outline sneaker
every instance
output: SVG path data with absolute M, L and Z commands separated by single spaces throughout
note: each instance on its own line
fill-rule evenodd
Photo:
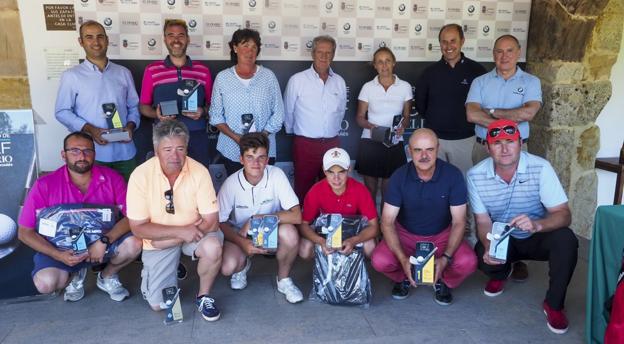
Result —
M 434 301 L 438 304 L 443 306 L 447 306 L 451 304 L 453 299 L 452 293 L 451 292 L 451 288 L 448 287 L 444 282 L 440 281 L 436 283 L 435 282 L 434 289 L 435 293 L 434 297 Z
M 518 261 L 513 264 L 512 272 L 511 275 L 511 279 L 516 282 L 525 282 L 528 278 L 528 269 L 527 265 L 523 262 L 522 261 Z
M 182 262 L 179 262 L 177 269 L 177 279 L 180 280 L 184 280 L 187 278 L 188 274 L 186 267 Z
M 547 318 L 547 323 L 548 327 L 553 333 L 558 334 L 565 334 L 568 330 L 568 321 L 563 309 L 559 310 L 555 310 L 550 307 L 545 300 L 543 303 L 543 311 Z
M 208 295 L 204 295 L 196 297 L 196 303 L 198 310 L 202 316 L 206 321 L 217 321 L 220 317 L 220 312 L 217 307 L 214 299 L 209 297 Z
M 87 268 L 82 268 L 76 273 L 74 273 L 71 281 L 65 289 L 64 296 L 64 301 L 75 302 L 81 300 L 84 296 L 84 281 L 86 277 Z
M 484 293 L 486 296 L 493 297 L 497 296 L 503 293 L 506 280 L 500 280 L 490 279 L 487 283 L 484 289 Z
M 251 265 L 251 260 L 247 257 L 245 267 L 239 272 L 232 274 L 230 281 L 231 289 L 236 290 L 241 290 L 247 287 L 247 274 L 250 269 Z
M 409 296 L 410 288 L 410 283 L 408 280 L 404 280 L 404 281 L 397 283 L 394 284 L 392 291 L 392 298 L 397 300 L 401 300 L 406 298 Z
M 297 303 L 303 301 L 303 296 L 301 292 L 298 288 L 289 277 L 279 280 L 276 276 L 277 288 L 280 293 L 284 294 L 286 298 L 289 303 Z
M 110 277 L 106 278 L 102 278 L 100 271 L 97 276 L 97 280 L 96 284 L 99 289 L 103 291 L 108 293 L 111 299 L 115 301 L 120 302 L 129 296 L 128 290 L 124 288 L 119 280 L 118 276 L 119 275 L 115 274 Z

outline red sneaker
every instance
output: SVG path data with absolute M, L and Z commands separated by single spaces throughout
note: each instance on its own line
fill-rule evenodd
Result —
M 544 313 L 547 317 L 547 324 L 549 329 L 554 333 L 559 334 L 563 334 L 567 332 L 568 328 L 568 321 L 563 309 L 559 310 L 555 310 L 550 307 L 546 301 L 543 301 L 543 307 Z
M 498 280 L 490 279 L 487 283 L 484 289 L 484 293 L 486 296 L 493 297 L 500 295 L 504 291 L 504 287 L 506 280 Z

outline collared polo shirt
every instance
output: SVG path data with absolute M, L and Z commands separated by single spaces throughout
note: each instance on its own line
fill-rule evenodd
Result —
M 415 102 L 417 110 L 425 119 L 425 127 L 432 129 L 440 139 L 449 140 L 459 140 L 474 136 L 474 124 L 467 121 L 465 103 L 468 92 L 472 83 L 475 78 L 486 73 L 486 69 L 480 64 L 466 57 L 462 54 L 460 60 L 452 67 L 442 58 L 425 69 L 415 86 Z
M 379 126 L 392 127 L 394 116 L 403 114 L 403 110 L 405 102 L 410 101 L 413 97 L 411 86 L 406 82 L 399 79 L 395 74 L 395 81 L 387 90 L 378 82 L 378 75 L 372 80 L 364 84 L 357 99 L 368 103 L 368 121 L 375 125 Z M 371 138 L 370 129 L 364 127 L 361 138 Z M 402 142 L 403 137 L 399 138 Z M 405 127 L 408 124 L 404 123 Z
M 169 181 L 162 171 L 158 157 L 155 156 L 142 164 L 135 169 L 130 177 L 128 185 L 127 204 L 129 204 L 127 215 L 129 219 L 138 221 L 147 220 L 157 224 L 175 226 L 183 226 L 191 224 L 200 219 L 201 215 L 213 214 L 219 210 L 215 192 L 208 169 L 198 162 L 187 156 L 180 174 L 175 181 L 173 187 L 170 187 Z M 173 202 L 176 214 L 170 214 L 166 212 L 166 206 L 168 202 L 164 195 L 167 190 L 173 190 Z M 153 249 L 151 241 L 143 239 L 143 249 Z
M 532 101 L 542 102 L 542 94 L 540 81 L 537 77 L 525 72 L 518 66 L 516 72 L 512 77 L 507 80 L 497 74 L 496 67 L 491 71 L 475 79 L 472 84 L 465 103 L 479 103 L 483 109 L 511 109 L 521 107 L 526 103 Z M 518 126 L 523 139 L 528 139 L 530 134 L 528 121 L 519 122 Z M 475 131 L 476 136 L 484 140 L 486 137 L 486 128 L 476 124 Z
M 87 123 L 99 128 L 110 128 L 104 112 L 102 104 L 112 103 L 116 106 L 122 125 L 126 126 L 128 122 L 134 122 L 137 129 L 140 124 L 140 115 L 138 109 L 139 100 L 131 73 L 127 68 L 109 61 L 101 72 L 96 65 L 85 59 L 82 63 L 63 72 L 59 85 L 55 106 L 55 117 L 60 122 L 71 132 L 80 131 Z M 132 159 L 136 153 L 136 148 L 134 142 L 110 142 L 104 146 L 95 142 L 95 147 L 97 160 L 103 162 L 114 162 Z
M 397 221 L 411 233 L 424 236 L 428 236 L 438 234 L 449 226 L 452 220 L 450 207 L 466 204 L 467 200 L 466 186 L 462 172 L 456 167 L 440 159 L 437 159 L 434 173 L 430 181 L 423 181 L 419 176 L 413 163 L 409 162 L 395 171 L 389 180 L 384 201 L 389 204 L 400 208 Z
M 291 186 L 287 177 L 280 168 L 272 166 L 266 166 L 262 179 L 255 185 L 250 184 L 247 180 L 242 169 L 228 177 L 224 182 L 218 194 L 219 208 L 219 221 L 224 222 L 229 221 L 234 227 L 241 228 L 254 215 L 260 215 L 275 214 L 280 211 L 287 210 L 299 205 L 298 199 Z
M 345 192 L 341 195 L 336 195 L 325 178 L 312 186 L 305 197 L 302 217 L 305 222 L 312 223 L 319 215 L 331 213 L 340 214 L 344 216 L 357 215 L 361 215 L 366 216 L 369 221 L 377 218 L 377 211 L 373 200 L 367 188 L 361 183 L 348 176 Z
M 533 220 L 543 219 L 547 214 L 547 208 L 558 206 L 568 201 L 566 194 L 553 168 L 547 160 L 529 153 L 521 151 L 517 171 L 509 184 L 497 175 L 494 170 L 494 163 L 491 157 L 485 159 L 476 165 L 467 172 L 467 179 L 468 189 L 472 211 L 476 214 L 488 214 L 493 222 L 509 223 L 515 217 L 524 213 Z M 511 235 L 520 239 L 529 237 L 531 233 L 520 231 L 514 231 Z
M 200 83 L 198 90 L 198 106 L 202 106 L 207 110 L 207 106 L 210 100 L 209 96 L 212 92 L 212 80 L 209 68 L 197 61 L 193 61 L 187 55 L 186 64 L 179 68 L 172 63 L 168 55 L 164 60 L 154 62 L 148 65 L 144 71 L 141 90 L 140 103 L 156 107 L 161 101 L 177 100 L 178 104 L 178 109 L 182 110 L 182 96 L 177 95 L 177 90 L 183 86 L 183 81 L 187 79 L 193 79 Z M 187 126 L 190 131 L 205 130 L 207 125 L 206 117 L 203 117 L 198 120 L 193 120 L 180 114 L 176 117 Z
M 332 138 L 337 136 L 340 130 L 340 126 L 345 114 L 347 100 L 346 85 L 344 79 L 330 68 L 329 75 L 325 83 L 312 66 L 306 70 L 297 73 L 290 78 L 284 92 L 284 103 L 285 111 L 284 118 L 285 132 L 310 138 Z
M 92 177 L 86 193 L 84 195 L 71 180 L 67 166 L 65 165 L 51 173 L 38 179 L 31 189 L 25 201 L 19 220 L 20 226 L 31 229 L 36 228 L 36 218 L 39 210 L 58 205 L 84 203 L 113 206 L 117 206 L 122 214 L 126 215 L 126 185 L 122 176 L 115 171 L 105 166 L 93 165 L 92 170 Z

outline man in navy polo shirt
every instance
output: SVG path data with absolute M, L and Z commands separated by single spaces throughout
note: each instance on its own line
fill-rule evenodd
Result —
M 416 285 L 411 274 L 411 265 L 408 257 L 414 253 L 417 242 L 426 241 L 433 242 L 437 249 L 435 264 L 435 302 L 441 305 L 449 305 L 452 301 L 451 288 L 455 288 L 476 269 L 477 259 L 471 248 L 463 239 L 466 215 L 467 190 L 462 172 L 456 167 L 436 157 L 439 146 L 437 135 L 430 129 L 417 129 L 410 138 L 409 147 L 412 161 L 395 171 L 391 177 L 387 187 L 384 206 L 382 212 L 381 230 L 384 238 L 375 249 L 372 256 L 372 266 L 395 282 L 392 292 L 393 299 L 405 299 L 409 294 L 409 288 Z
M 169 53 L 165 59 L 151 63 L 145 69 L 142 82 L 140 100 L 140 111 L 144 116 L 153 118 L 159 121 L 176 118 L 186 125 L 190 133 L 190 140 L 188 146 L 188 156 L 208 167 L 211 159 L 216 152 L 216 148 L 210 142 L 206 133 L 208 108 L 212 91 L 212 80 L 210 71 L 207 66 L 192 60 L 186 53 L 187 48 L 190 41 L 187 24 L 184 20 L 176 19 L 166 19 L 164 25 L 164 43 Z M 187 80 L 193 80 L 200 84 L 197 89 L 197 111 L 183 111 L 182 103 Z M 177 101 L 178 114 L 174 116 L 162 116 L 161 101 Z
M 461 50 L 465 41 L 463 29 L 459 24 L 445 24 L 439 31 L 439 40 L 442 57 L 439 61 L 429 66 L 422 74 L 415 86 L 415 104 L 418 111 L 425 119 L 425 127 L 432 129 L 439 138 L 440 146 L 438 153 L 440 158 L 458 167 L 465 174 L 469 168 L 473 166 L 471 155 L 472 147 L 475 140 L 474 124 L 467 121 L 465 111 L 465 100 L 473 80 L 477 77 L 486 73 L 485 68 L 480 64 L 464 56 Z

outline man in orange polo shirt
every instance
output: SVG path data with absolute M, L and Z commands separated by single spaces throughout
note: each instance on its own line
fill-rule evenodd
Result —
M 196 303 L 203 318 L 208 321 L 215 321 L 219 319 L 220 313 L 213 298 L 209 296 L 212 285 L 220 269 L 222 252 L 223 236 L 218 227 L 218 206 L 215 192 L 208 170 L 200 163 L 186 156 L 190 133 L 184 124 L 175 120 L 159 122 L 153 129 L 153 139 L 155 156 L 135 169 L 130 178 L 128 188 L 127 203 L 133 204 L 128 207 L 127 214 L 133 234 L 143 239 L 143 265 L 141 291 L 153 310 L 160 311 L 162 300 L 162 288 L 177 286 L 176 271 L 181 252 L 198 261 L 199 288 Z

